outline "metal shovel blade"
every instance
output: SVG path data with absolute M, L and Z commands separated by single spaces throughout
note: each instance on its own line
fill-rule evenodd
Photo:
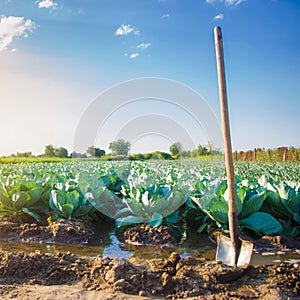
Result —
M 240 238 L 241 244 L 240 252 L 239 254 L 237 264 L 238 268 L 240 266 L 247 266 L 250 262 L 252 254 L 253 248 L 253 243 L 249 241 L 241 239 Z
M 233 266 L 237 265 L 238 266 L 247 266 L 249 263 L 251 259 L 253 248 L 253 244 L 252 242 L 241 239 L 240 238 L 241 244 L 240 251 L 238 255 L 238 259 L 237 264 L 234 260 L 235 255 L 233 255 L 235 250 L 230 238 L 227 237 L 222 234 L 221 233 L 218 237 L 218 246 L 216 256 L 216 260 L 228 265 Z

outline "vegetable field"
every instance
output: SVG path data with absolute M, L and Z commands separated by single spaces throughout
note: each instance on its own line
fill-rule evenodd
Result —
M 190 227 L 195 227 L 200 233 L 217 228 L 228 231 L 228 205 L 227 188 L 224 165 L 220 162 L 181 161 L 117 162 L 76 161 L 69 162 L 3 164 L 0 167 L 0 217 L 28 215 L 37 221 L 47 217 L 48 222 L 59 219 L 93 218 L 108 217 L 116 220 L 116 226 L 122 228 L 132 224 L 147 223 L 153 226 L 166 225 L 176 232 L 182 233 Z M 240 231 L 258 238 L 263 235 L 280 234 L 290 236 L 299 236 L 300 230 L 300 165 L 293 163 L 247 163 L 237 162 L 235 166 L 238 216 Z

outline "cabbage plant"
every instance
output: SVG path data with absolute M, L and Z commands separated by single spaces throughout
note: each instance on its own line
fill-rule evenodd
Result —
M 41 219 L 40 213 L 45 212 L 49 210 L 47 199 L 45 199 L 45 188 L 38 184 L 34 182 L 26 182 L 22 183 L 18 183 L 10 186 L 0 183 L 0 217 L 7 216 L 21 216 L 25 214 L 29 215 L 37 221 L 40 221 Z
M 122 226 L 139 223 L 148 223 L 153 226 L 158 226 L 162 224 L 164 220 L 170 223 L 176 223 L 178 214 L 177 209 L 184 204 L 185 194 L 183 190 L 179 190 L 158 184 L 154 185 L 151 184 L 145 187 L 136 187 L 128 184 L 122 186 L 123 202 L 125 206 L 119 213 L 117 220 L 117 226 Z
M 251 188 L 243 185 L 243 183 L 237 184 L 236 192 L 237 208 L 238 220 L 240 228 L 250 230 L 258 236 L 276 234 L 280 234 L 283 228 L 279 221 L 274 218 L 270 213 L 261 211 L 264 202 L 271 192 L 264 187 Z M 204 213 L 208 215 L 210 219 L 214 221 L 217 227 L 221 228 L 225 231 L 228 231 L 228 190 L 226 181 L 222 181 L 214 186 L 208 186 L 202 185 L 203 189 L 195 195 L 191 195 L 191 199 Z M 206 224 L 202 224 L 200 231 L 204 230 L 206 228 Z

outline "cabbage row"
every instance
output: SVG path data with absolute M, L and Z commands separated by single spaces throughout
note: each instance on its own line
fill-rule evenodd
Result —
M 228 194 L 224 167 L 223 163 L 190 161 L 116 162 L 83 162 L 77 162 L 8 164 L 0 166 L 0 217 L 28 215 L 38 221 L 47 217 L 49 222 L 62 218 L 67 219 L 96 217 L 100 214 L 116 220 L 116 225 L 122 228 L 131 224 L 148 223 L 153 226 L 168 225 L 175 231 L 183 228 L 196 227 L 200 233 L 217 228 L 228 231 Z M 235 164 L 238 218 L 240 230 L 257 237 L 264 235 L 279 234 L 291 236 L 298 236 L 300 232 L 300 186 L 299 179 L 300 169 L 299 164 L 284 164 L 242 163 Z

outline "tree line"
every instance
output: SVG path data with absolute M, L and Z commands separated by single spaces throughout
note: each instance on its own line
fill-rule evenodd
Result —
M 10 155 L 10 157 L 36 157 L 59 158 L 95 158 L 120 159 L 123 157 L 129 157 L 129 159 L 140 160 L 158 159 L 165 160 L 167 159 L 196 158 L 200 156 L 205 156 L 218 155 L 223 153 L 218 150 L 213 148 L 212 144 L 208 143 L 208 145 L 198 145 L 197 149 L 191 150 L 184 150 L 182 144 L 178 141 L 171 144 L 169 148 L 169 152 L 156 151 L 147 153 L 140 153 L 128 155 L 131 148 L 131 143 L 122 139 L 118 139 L 118 140 L 110 142 L 109 147 L 110 153 L 107 155 L 105 150 L 100 148 L 93 145 L 88 147 L 84 153 L 74 152 L 69 153 L 65 147 L 56 147 L 50 144 L 45 146 L 43 154 L 36 156 L 33 155 L 32 152 L 18 152 L 15 154 Z
M 96 147 L 93 145 L 88 147 L 85 153 L 80 153 L 73 151 L 69 156 L 67 148 L 62 147 L 56 148 L 52 145 L 48 145 L 46 146 L 45 147 L 44 156 L 46 157 L 73 158 L 86 158 L 90 157 L 95 158 L 100 158 L 106 156 L 106 151 L 103 149 L 98 148 L 100 147 Z M 111 154 L 109 155 L 115 156 L 120 155 L 124 155 L 124 156 L 128 155 L 130 148 L 131 147 L 130 142 L 124 140 L 124 139 L 120 139 L 109 143 L 109 149 L 111 150 Z
M 160 160 L 177 159 L 196 159 L 200 157 L 205 157 L 209 158 L 214 156 L 223 155 L 222 151 L 214 148 L 212 144 L 200 145 L 195 149 L 191 150 L 184 150 L 182 144 L 178 141 L 170 145 L 169 152 L 156 151 L 148 153 L 144 153 L 128 154 L 131 148 L 131 144 L 123 139 L 119 139 L 108 144 L 111 152 L 108 155 L 105 150 L 95 146 L 89 146 L 84 153 L 73 152 L 69 153 L 65 147 L 56 147 L 50 144 L 45 146 L 44 153 L 36 156 L 31 153 L 33 152 L 18 152 L 7 157 L 18 158 L 32 158 L 36 157 L 57 158 L 100 158 L 109 160 L 112 159 L 121 159 L 123 158 L 135 160 L 143 160 L 156 159 Z M 254 148 L 253 150 L 243 151 L 236 151 L 232 154 L 235 161 L 250 161 L 273 162 L 271 161 L 284 162 L 291 161 L 296 162 L 300 162 L 300 148 L 296 148 L 291 146 L 292 147 L 280 147 L 272 149 L 260 148 Z

